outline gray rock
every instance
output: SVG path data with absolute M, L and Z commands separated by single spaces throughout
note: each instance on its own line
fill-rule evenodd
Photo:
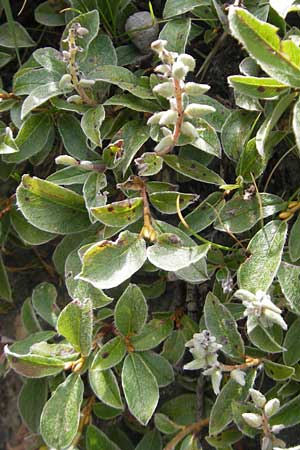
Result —
M 126 22 L 125 27 L 126 32 L 128 33 L 132 42 L 139 50 L 143 54 L 148 54 L 151 50 L 150 46 L 153 41 L 157 39 L 159 31 L 159 27 L 157 22 L 152 23 L 152 18 L 151 14 L 147 11 L 143 11 L 134 14 L 129 17 Z

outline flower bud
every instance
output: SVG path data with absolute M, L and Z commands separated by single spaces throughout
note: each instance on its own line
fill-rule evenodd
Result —
M 158 39 L 158 40 L 153 41 L 151 45 L 152 50 L 158 53 L 162 52 L 166 46 L 168 42 L 165 40 Z
M 175 124 L 177 119 L 178 115 L 177 111 L 173 110 L 168 110 L 164 112 L 163 113 L 159 121 L 159 125 L 166 125 Z
M 164 136 L 172 135 L 172 131 L 168 128 L 166 127 L 162 127 L 161 130 Z
M 70 53 L 67 51 L 62 51 L 62 54 L 65 61 L 69 61 L 70 57 Z
M 78 165 L 78 161 L 74 158 L 68 155 L 60 155 L 55 158 L 55 163 L 58 165 L 73 166 Z
M 193 103 L 187 106 L 185 110 L 185 114 L 186 114 L 192 118 L 197 118 L 203 116 L 203 115 L 212 113 L 216 111 L 215 108 L 208 105 L 205 105 Z
M 83 87 L 84 88 L 88 88 L 94 86 L 95 82 L 95 80 L 85 79 L 81 79 L 79 82 L 79 86 Z
M 189 122 L 183 122 L 182 126 L 181 127 L 181 132 L 185 135 L 196 139 L 197 137 L 198 139 L 199 135 L 197 129 Z
M 273 398 L 266 403 L 264 407 L 264 411 L 267 416 L 270 417 L 276 413 L 279 410 L 280 406 L 280 402 L 278 398 Z
M 174 95 L 174 87 L 172 83 L 170 82 L 165 82 L 157 85 L 153 88 L 153 92 L 166 98 L 168 98 Z
M 164 75 L 170 73 L 170 66 L 166 64 L 162 64 L 158 66 L 153 70 L 156 72 L 158 72 L 164 74 Z
M 193 82 L 187 82 L 185 86 L 185 90 L 186 94 L 193 96 L 194 95 L 201 95 L 208 91 L 210 88 L 210 86 L 205 84 L 200 84 Z
M 188 69 L 188 71 L 194 71 L 196 64 L 195 60 L 191 55 L 187 54 L 180 54 L 177 59 L 177 61 L 184 64 Z
M 167 135 L 158 143 L 154 149 L 157 153 L 158 152 L 165 150 L 170 147 L 174 145 L 173 136 L 171 135 Z
M 258 415 L 260 414 L 250 413 L 243 413 L 242 416 L 245 422 L 251 427 L 256 428 L 260 428 L 262 424 L 262 416 Z
M 148 119 L 147 124 L 148 125 L 155 125 L 159 123 L 160 119 L 164 112 L 157 112 L 159 113 L 155 113 Z
M 285 425 L 283 424 L 280 424 L 272 426 L 273 427 L 271 429 L 272 433 L 276 434 L 283 430 L 284 428 L 285 430 Z
M 211 376 L 212 385 L 214 393 L 217 395 L 220 393 L 220 387 L 222 379 L 222 374 L 221 370 L 217 370 L 219 369 L 215 370 L 214 370 Z
M 269 436 L 265 436 L 262 438 L 261 449 L 262 450 L 273 450 L 273 443 Z
M 236 369 L 230 372 L 230 374 L 231 378 L 236 381 L 239 385 L 244 386 L 245 384 L 245 375 L 247 375 L 243 371 L 239 369 Z
M 177 80 L 183 80 L 188 72 L 189 71 L 188 67 L 181 62 L 180 61 L 176 61 L 173 65 L 172 69 L 172 73 L 173 77 Z
M 72 88 L 72 78 L 70 74 L 64 74 L 61 78 L 59 82 L 59 88 L 63 89 Z
M 87 28 L 80 26 L 76 31 L 79 36 L 82 37 L 88 34 L 89 32 L 89 30 Z
M 257 390 L 251 388 L 250 390 L 249 388 L 249 392 L 254 403 L 256 407 L 261 408 L 266 404 L 266 398 L 262 393 Z
M 78 95 L 73 95 L 69 97 L 68 96 L 67 101 L 69 103 L 81 104 L 83 103 L 82 98 Z

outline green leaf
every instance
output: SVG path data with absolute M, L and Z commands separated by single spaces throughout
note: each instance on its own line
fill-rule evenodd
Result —
M 13 55 L 10 54 L 5 52 L 0 51 L 0 68 L 4 67 L 7 64 L 13 59 Z
M 228 79 L 229 84 L 237 90 L 243 94 L 256 98 L 266 99 L 270 99 L 277 98 L 281 94 L 287 91 L 288 86 L 279 82 L 272 78 L 261 77 L 243 76 L 229 76 Z
M 199 0 L 167 0 L 164 8 L 163 15 L 164 18 L 171 18 L 169 17 L 180 15 L 186 12 L 191 11 L 197 6 L 199 6 Z
M 66 62 L 62 61 L 61 53 L 57 50 L 51 47 L 44 47 L 36 50 L 32 55 L 35 60 L 43 67 L 50 72 L 56 72 L 60 77 L 64 75 L 67 71 Z
M 92 388 L 95 394 L 99 399 L 103 403 L 117 409 L 123 409 L 123 405 L 121 399 L 119 387 L 115 376 L 112 370 L 96 370 L 90 369 L 89 374 L 89 381 Z
M 220 212 L 225 204 L 222 192 L 213 192 L 195 208 L 187 215 L 184 218 L 187 223 L 191 228 L 195 232 L 199 232 L 203 230 L 213 223 L 215 219 L 219 216 Z M 179 228 L 184 231 L 188 234 L 192 234 L 180 223 Z
M 252 128 L 254 123 L 257 118 L 257 113 L 250 111 L 237 110 L 232 112 L 230 116 L 226 120 L 222 128 L 221 135 L 221 139 L 224 151 L 229 158 L 235 161 L 237 161 L 244 147 L 249 139 L 252 132 Z
M 104 289 L 108 289 L 119 285 L 140 269 L 144 263 L 147 257 L 145 241 L 136 234 L 125 231 L 120 234 L 118 241 L 104 241 L 94 244 L 84 253 L 82 261 L 83 262 L 82 271 L 77 278 L 87 281 L 97 288 Z M 108 266 L 107 261 L 111 261 Z
M 139 176 L 151 176 L 156 174 L 160 172 L 163 166 L 163 160 L 160 156 L 153 152 L 146 152 L 148 153 L 144 153 L 141 157 L 135 159 L 135 164 L 136 164 L 138 168 L 138 172 Z
M 105 101 L 104 106 L 122 106 L 129 109 L 140 112 L 144 112 L 153 113 L 159 111 L 160 107 L 158 103 L 153 100 L 141 99 L 129 93 L 125 93 L 119 94 L 114 95 Z
M 80 377 L 76 374 L 72 374 L 61 384 L 60 384 L 46 404 L 42 413 L 40 427 L 41 434 L 45 442 L 49 447 L 53 447 L 57 449 L 62 449 L 70 445 L 76 435 L 79 423 L 80 415 L 80 410 L 83 398 L 84 385 Z
M 242 358 L 245 352 L 243 341 L 239 332 L 238 331 L 236 323 L 233 317 L 225 305 L 221 304 L 217 297 L 210 293 L 208 293 L 205 301 L 204 310 L 205 322 L 208 329 L 212 335 L 216 337 L 217 342 L 222 345 L 222 351 L 230 357 L 238 359 Z
M 217 174 L 203 165 L 197 162 L 197 161 L 185 159 L 176 155 L 166 155 L 162 157 L 166 164 L 174 170 L 194 180 L 203 182 L 211 184 L 221 185 L 225 183 L 223 179 Z
M 45 243 L 55 238 L 56 235 L 39 229 L 30 224 L 15 206 L 10 212 L 10 217 L 11 223 L 14 229 L 17 233 L 23 242 L 30 245 L 40 245 Z
M 123 293 L 116 305 L 114 313 L 114 318 L 115 324 L 118 329 L 122 335 L 127 336 L 133 334 L 139 334 L 142 330 L 146 322 L 148 314 L 148 308 L 147 303 L 141 290 L 139 287 L 133 284 L 130 284 Z
M 300 355 L 299 336 L 300 318 L 297 318 L 290 326 L 286 334 L 285 339 L 283 345 L 287 350 L 283 353 L 283 357 L 284 363 L 288 365 L 293 366 L 300 360 Z
M 241 440 L 243 436 L 241 432 L 235 428 L 231 428 L 224 431 L 216 436 L 212 436 L 206 437 L 206 441 L 212 446 L 218 449 L 223 449 L 232 444 Z
M 44 406 L 47 400 L 48 394 L 48 385 L 47 380 L 43 379 L 34 379 L 36 380 L 27 379 L 24 383 L 21 389 L 18 399 L 18 409 L 23 421 L 28 429 L 33 433 L 39 433 L 40 419 L 41 414 Z
M 103 403 L 102 403 L 97 402 L 93 407 L 93 413 L 99 418 L 105 420 L 109 420 L 113 419 L 122 414 L 122 410 L 113 408 Z
M 54 327 L 56 326 L 57 318 L 59 310 L 58 306 L 56 304 L 57 293 L 56 289 L 54 285 L 47 282 L 43 282 L 34 288 L 32 295 L 32 302 L 33 306 L 38 314 L 47 322 Z
M 254 428 L 249 426 L 245 421 L 242 416 L 243 413 L 252 413 L 261 414 L 260 410 L 254 406 L 254 404 L 249 402 L 233 401 L 231 407 L 232 405 L 232 409 L 233 419 L 238 428 L 243 434 L 252 438 L 257 434 L 258 434 L 258 430 Z
M 64 91 L 60 88 L 59 83 L 55 81 L 51 81 L 35 88 L 25 100 L 23 103 L 21 113 L 21 120 L 30 112 L 47 101 L 51 98 L 59 95 L 66 94 L 66 88 Z
M 140 122 L 136 120 L 130 120 L 120 129 L 114 139 L 123 139 L 123 156 L 118 167 L 122 171 L 123 177 L 129 168 L 132 161 L 136 154 L 147 140 L 149 139 L 149 127 Z
M 256 370 L 250 369 L 247 373 L 245 379 L 245 386 L 242 386 L 232 379 L 229 380 L 222 389 L 220 393 L 215 402 L 211 412 L 210 419 L 209 431 L 210 435 L 215 435 L 219 433 L 224 430 L 227 425 L 232 421 L 232 410 L 231 405 L 233 401 L 245 401 L 249 394 L 249 390 L 253 385 L 256 374 Z
M 293 131 L 295 136 L 296 142 L 298 149 L 298 153 L 300 153 L 300 98 L 298 98 L 295 104 L 293 111 L 293 118 L 292 123 Z
M 147 431 L 143 437 L 139 442 L 135 450 L 162 450 L 163 446 L 162 441 L 160 434 L 157 430 L 153 429 L 155 430 Z
M 159 387 L 164 387 L 168 385 L 174 381 L 174 374 L 173 369 L 171 365 L 166 358 L 152 351 L 148 351 L 146 352 L 141 352 L 140 355 L 143 360 L 155 377 L 157 381 Z
M 247 250 L 251 256 L 238 268 L 238 284 L 241 289 L 245 289 L 255 293 L 259 290 L 266 292 L 271 284 L 278 271 L 281 260 L 282 253 L 285 242 L 287 230 L 287 226 L 285 222 L 277 221 L 271 221 L 255 234 L 248 245 Z
M 300 417 L 298 412 L 299 410 L 300 398 L 300 394 L 282 406 L 277 413 L 272 416 L 268 422 L 272 425 L 270 426 L 282 424 L 286 427 L 290 427 L 296 425 L 300 422 Z
M 30 36 L 26 30 L 19 22 L 14 21 L 10 21 L 5 23 L 0 26 L 0 38 L 2 47 L 11 48 L 23 48 L 32 47 L 36 45 L 36 43 Z
M 294 375 L 295 371 L 295 369 L 286 365 L 279 364 L 271 361 L 265 360 L 264 362 L 264 366 L 266 374 L 268 377 L 276 381 L 282 381 L 286 380 L 290 378 Z
M 191 28 L 191 18 L 180 18 L 179 19 L 175 19 L 168 21 L 161 31 L 159 35 L 159 39 L 166 40 L 168 41 L 167 50 L 176 52 L 180 54 L 185 52 L 185 48 L 188 40 Z
M 155 426 L 158 430 L 164 434 L 171 434 L 178 433 L 182 428 L 181 426 L 172 421 L 169 417 L 164 414 L 160 413 L 156 413 L 154 418 Z
M 89 174 L 84 183 L 83 190 L 83 194 L 86 206 L 89 212 L 90 219 L 92 223 L 96 223 L 96 219 L 91 212 L 91 208 L 95 208 L 100 207 L 105 205 L 107 199 L 106 195 L 101 193 L 101 190 L 105 188 L 107 184 L 105 173 L 101 173 L 93 172 Z
M 269 76 L 282 83 L 294 87 L 300 87 L 300 70 L 299 66 L 300 50 L 298 46 L 291 40 L 281 40 L 277 34 L 278 28 L 270 24 L 261 21 L 256 18 L 246 10 L 241 8 L 233 7 L 229 9 L 229 22 L 232 34 L 242 43 L 248 52 L 258 63 Z
M 75 158 L 79 159 L 88 160 L 91 156 L 86 141 L 86 137 L 80 125 L 79 120 L 72 115 L 65 113 L 59 116 L 57 124 L 59 133 L 62 140 L 65 148 L 68 153 Z
M 273 330 L 268 330 L 268 331 L 260 326 L 256 326 L 248 335 L 251 342 L 257 347 L 261 350 L 270 353 L 280 353 L 284 351 L 284 349 L 277 340 L 274 335 Z
M 19 149 L 17 153 L 5 156 L 5 161 L 9 163 L 19 163 L 25 161 L 33 155 L 41 151 L 44 147 L 47 141 L 48 137 L 52 130 L 53 125 L 51 120 L 49 116 L 45 114 L 35 114 L 25 120 L 15 140 L 15 143 Z
M 107 34 L 103 34 L 99 33 L 95 39 L 94 38 L 89 47 L 87 55 L 84 62 L 84 73 L 87 74 L 87 78 L 89 78 L 89 73 L 94 70 L 104 65 L 117 65 L 117 55 L 111 39 Z
M 196 395 L 191 393 L 183 394 L 172 398 L 163 404 L 161 408 L 160 407 L 160 412 L 166 415 L 173 421 L 181 425 L 187 425 L 195 422 L 196 420 L 197 402 Z M 189 407 L 187 408 L 187 404 Z
M 198 195 L 194 194 L 190 194 L 170 191 L 172 192 L 159 192 L 150 194 L 149 197 L 151 203 L 156 209 L 162 213 L 167 214 L 177 214 L 177 208 L 176 203 L 178 195 L 180 196 L 179 202 L 180 206 L 180 211 L 185 209 L 198 199 Z
M 300 267 L 284 262 L 282 262 L 279 268 L 278 273 L 278 278 L 281 288 L 286 300 L 287 306 L 291 311 L 300 316 L 300 301 L 299 297 L 300 281 L 299 279 L 300 275 Z
M 122 384 L 127 404 L 130 412 L 142 425 L 147 425 L 157 405 L 159 398 L 159 392 L 157 382 L 154 376 L 142 359 L 140 355 L 133 353 L 126 356 L 122 371 Z
M 222 209 L 214 227 L 222 231 L 228 229 L 233 233 L 241 233 L 250 229 L 261 219 L 265 218 L 285 209 L 287 205 L 281 198 L 275 195 L 266 193 L 259 193 L 249 199 L 245 199 L 243 195 L 238 194 L 228 201 Z
M 34 226 L 44 231 L 61 234 L 65 234 L 74 233 L 86 229 L 90 224 L 84 202 L 83 198 L 74 192 L 44 180 L 34 177 L 32 178 L 28 175 L 23 175 L 22 181 L 17 190 L 17 204 L 25 218 Z
M 31 299 L 29 296 L 24 302 L 21 309 L 21 315 L 22 323 L 24 326 L 27 332 L 30 334 L 37 332 L 41 330 L 41 327 L 38 320 L 32 305 Z
M 77 184 L 84 184 L 87 179 L 91 173 L 79 166 L 70 166 L 59 170 L 53 173 L 47 177 L 47 181 L 48 181 L 57 185 L 61 185 L 65 186 Z
M 4 300 L 8 302 L 12 302 L 12 293 L 7 273 L 1 254 L 0 255 L 0 299 Z
M 71 344 L 75 350 L 79 352 L 84 356 L 88 356 L 91 350 L 92 344 L 93 320 L 92 303 L 90 299 L 81 300 L 74 300 L 65 307 L 60 314 L 57 321 L 57 329 L 58 333 L 65 337 Z
M 116 445 L 98 428 L 97 428 L 93 425 L 89 425 L 87 429 L 86 436 L 86 446 L 87 450 L 120 450 L 120 448 Z
M 128 91 L 134 95 L 140 98 L 147 99 L 152 99 L 153 95 L 151 91 L 148 87 L 142 85 L 139 78 L 129 70 L 123 67 L 111 65 L 104 65 L 94 70 L 89 73 L 89 79 L 110 83 L 119 87 L 124 90 Z
M 96 355 L 91 366 L 91 370 L 106 370 L 117 365 L 124 357 L 126 353 L 126 348 L 123 337 L 117 336 L 106 343 L 102 346 Z
M 15 74 L 14 80 L 14 93 L 17 95 L 30 95 L 35 89 L 40 88 L 49 83 L 54 82 L 58 83 L 61 77 L 57 72 L 50 72 L 43 68 L 30 68 L 26 69 L 22 69 Z
M 108 205 L 100 206 L 91 208 L 91 212 L 96 219 L 108 226 L 115 227 L 123 227 L 135 222 L 142 216 L 143 212 L 143 201 L 141 197 L 137 197 L 135 198 L 128 198 L 128 199 L 112 203 Z
M 75 279 L 81 270 L 81 262 L 80 258 L 78 254 L 78 250 L 76 247 L 75 250 L 71 251 L 68 256 L 65 263 L 65 271 L 66 285 L 69 295 L 74 299 L 78 299 L 82 300 L 86 298 L 90 298 L 93 303 L 93 308 L 100 308 L 105 306 L 112 302 L 113 299 L 104 293 L 102 290 L 95 287 L 85 281 L 79 279 Z
M 295 94 L 287 94 L 280 99 L 274 108 L 271 114 L 268 115 L 263 123 L 257 132 L 256 137 L 256 146 L 257 150 L 260 155 L 264 155 L 266 151 L 266 147 L 267 139 L 271 131 L 277 123 L 282 115 L 286 110 L 295 98 Z
M 34 17 L 36 21 L 37 22 L 43 25 L 50 27 L 64 26 L 65 24 L 65 18 L 64 14 L 60 14 L 57 10 L 57 6 L 54 4 L 49 4 L 48 1 L 47 1 L 40 4 L 35 8 L 34 13 Z
M 173 328 L 173 321 L 170 319 L 162 319 L 164 320 L 157 319 L 153 319 L 146 324 L 142 331 L 140 335 L 134 336 L 130 339 L 130 342 L 133 346 L 135 351 L 144 351 L 149 350 L 158 346 L 161 342 L 165 340 L 171 332 Z
M 97 107 L 91 108 L 83 114 L 81 121 L 81 127 L 83 131 L 89 140 L 94 144 L 101 147 L 102 143 L 100 131 L 101 125 L 105 118 L 105 111 L 103 105 L 98 105 Z
M 178 236 L 168 233 L 164 233 L 159 236 L 156 243 L 147 249 L 147 254 L 149 261 L 157 267 L 166 271 L 176 271 L 195 263 L 205 256 L 210 246 L 206 244 L 198 246 L 186 247 Z
M 300 216 L 298 215 L 296 220 L 292 226 L 291 230 L 290 230 L 288 242 L 289 251 L 289 255 L 292 262 L 293 262 L 297 261 L 300 257 Z
M 163 351 L 162 349 L 161 355 L 168 360 L 171 364 L 175 366 L 179 362 L 183 355 L 185 351 L 185 343 L 186 341 L 183 334 L 181 330 L 174 330 L 168 337 L 164 342 L 163 347 Z

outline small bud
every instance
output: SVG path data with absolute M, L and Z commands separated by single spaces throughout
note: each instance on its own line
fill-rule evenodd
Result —
M 73 95 L 69 97 L 68 96 L 67 101 L 69 103 L 81 104 L 83 103 L 82 98 L 78 95 Z
M 262 424 L 262 418 L 259 414 L 251 413 L 243 413 L 242 416 L 245 422 L 251 427 L 256 428 L 260 428 Z
M 166 127 L 162 127 L 161 130 L 164 136 L 172 135 L 172 131 L 168 128 Z
M 182 126 L 181 127 L 181 132 L 185 135 L 196 139 L 197 137 L 198 139 L 199 135 L 197 129 L 189 122 L 183 122 Z
M 194 95 L 201 95 L 208 91 L 210 88 L 210 86 L 205 84 L 200 84 L 192 82 L 188 82 L 185 86 L 185 90 L 186 94 L 193 96 Z
M 89 30 L 87 28 L 80 26 L 76 31 L 79 36 L 82 37 L 88 34 L 89 32 Z
M 177 119 L 178 115 L 177 111 L 171 110 L 166 110 L 162 115 L 159 122 L 159 125 L 166 125 L 175 124 Z
M 170 147 L 172 147 L 174 143 L 172 135 L 167 135 L 158 143 L 154 149 L 157 153 L 158 152 L 165 150 Z
M 262 439 L 261 450 L 273 450 L 273 443 L 269 436 L 264 436 Z
M 294 214 L 289 211 L 283 211 L 285 212 L 282 212 L 279 214 L 279 218 L 283 220 L 291 218 L 293 215 Z
M 265 404 L 264 411 L 267 416 L 270 417 L 276 413 L 279 410 L 280 406 L 280 402 L 278 398 L 275 398 L 270 400 Z
M 147 124 L 148 125 L 155 125 L 159 123 L 160 119 L 164 112 L 157 112 L 159 113 L 155 113 L 148 119 Z
M 158 39 L 158 40 L 153 41 L 151 45 L 152 50 L 158 53 L 162 52 L 166 46 L 168 42 L 165 40 Z
M 67 51 L 62 51 L 62 54 L 65 61 L 69 61 L 70 57 L 70 53 Z
M 215 395 L 218 395 L 220 392 L 220 387 L 222 379 L 222 374 L 221 370 L 214 370 L 214 371 L 211 376 L 212 385 Z
M 156 72 L 157 72 L 161 73 L 165 75 L 170 73 L 170 66 L 166 64 L 163 64 L 158 66 L 153 70 Z
M 85 79 L 81 79 L 79 82 L 79 86 L 83 87 L 84 88 L 88 88 L 94 86 L 95 82 L 95 80 Z
M 266 398 L 262 393 L 257 390 L 251 388 L 249 391 L 249 392 L 254 403 L 256 407 L 261 408 L 266 404 Z
M 153 92 L 166 98 L 168 98 L 174 95 L 174 87 L 172 83 L 170 82 L 165 82 L 157 85 L 153 88 Z
M 55 162 L 57 165 L 74 166 L 79 164 L 77 160 L 74 158 L 68 155 L 60 155 L 55 158 Z
M 72 78 L 70 74 L 64 74 L 61 78 L 59 82 L 59 88 L 64 89 L 72 88 Z
M 212 113 L 216 111 L 214 107 L 207 105 L 205 105 L 193 103 L 187 106 L 184 113 L 192 118 L 197 118 L 202 116 L 208 114 Z
M 10 127 L 6 127 L 5 130 L 5 134 L 8 138 L 13 139 L 13 133 Z
M 277 434 L 284 429 L 285 429 L 285 425 L 283 424 L 280 424 L 272 426 L 271 431 L 273 432 L 271 433 Z
M 239 369 L 236 369 L 230 372 L 230 374 L 231 378 L 235 380 L 239 385 L 244 386 L 245 384 L 245 375 L 247 375 L 243 371 Z
M 195 60 L 191 55 L 187 54 L 180 54 L 177 59 L 178 62 L 182 63 L 187 67 L 189 71 L 194 71 L 196 64 Z
M 93 165 L 91 161 L 83 160 L 81 161 L 80 162 L 80 167 L 87 169 L 91 169 Z
M 172 73 L 173 77 L 177 80 L 183 80 L 188 72 L 189 71 L 188 67 L 181 62 L 180 61 L 176 61 L 173 65 L 172 69 Z

